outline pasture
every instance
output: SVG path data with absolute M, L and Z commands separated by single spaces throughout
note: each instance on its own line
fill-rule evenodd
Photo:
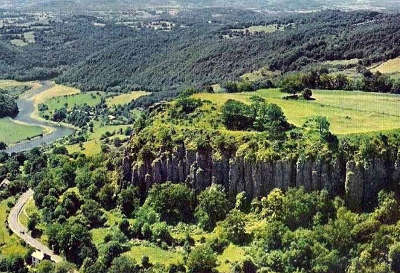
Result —
M 37 136 L 41 135 L 43 132 L 43 128 L 38 126 L 31 126 L 14 122 L 9 118 L 0 118 L 0 142 L 5 142 L 7 145 L 14 144 L 20 141 Z
M 313 101 L 297 100 L 286 100 L 282 98 L 285 94 L 276 89 L 265 89 L 254 92 L 229 94 L 230 93 L 216 94 L 203 93 L 194 95 L 194 97 L 210 100 L 221 107 L 228 99 L 232 99 L 248 103 L 251 96 L 258 95 L 266 99 L 267 102 L 279 105 L 283 110 L 289 122 L 301 127 L 308 117 L 317 115 L 326 116 L 331 124 L 331 131 L 336 134 L 343 135 L 348 134 L 365 133 L 390 130 L 400 128 L 400 96 L 391 94 L 373 93 L 354 91 L 313 90 Z

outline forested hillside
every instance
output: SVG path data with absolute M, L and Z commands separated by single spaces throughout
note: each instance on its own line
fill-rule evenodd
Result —
M 383 0 L 378 3 L 374 1 L 364 0 L 359 1 L 355 0 L 335 0 L 329 1 L 329 5 L 324 0 L 298 0 L 294 1 L 286 0 L 277 1 L 271 0 L 235 0 L 231 1 L 217 0 L 157 0 L 152 0 L 148 1 L 140 0 L 131 1 L 127 0 L 96 0 L 95 2 L 87 0 L 75 0 L 71 1 L 61 0 L 50 0 L 42 1 L 36 0 L 32 1 L 22 0 L 17 0 L 14 4 L 7 3 L 3 3 L 0 7 L 7 8 L 14 6 L 22 8 L 46 8 L 51 9 L 63 7 L 64 8 L 69 7 L 76 11 L 80 9 L 94 9 L 93 5 L 94 3 L 97 9 L 121 9 L 129 7 L 157 7 L 161 6 L 180 7 L 208 7 L 213 6 L 255 8 L 266 8 L 280 11 L 295 10 L 307 10 L 329 8 L 335 7 L 354 8 L 371 8 L 392 7 L 397 3 L 389 0 Z
M 78 87 L 84 90 L 127 91 L 138 89 L 153 91 L 180 90 L 188 86 L 200 86 L 238 79 L 243 74 L 264 67 L 285 72 L 304 69 L 307 65 L 320 63 L 328 60 L 359 59 L 359 64 L 367 66 L 373 63 L 397 57 L 400 51 L 396 46 L 400 42 L 400 15 L 391 15 L 374 12 L 351 12 L 327 11 L 319 13 L 281 17 L 272 17 L 265 14 L 238 10 L 206 9 L 185 11 L 176 16 L 165 14 L 154 19 L 142 20 L 128 26 L 124 21 L 107 21 L 99 17 L 77 16 L 50 20 L 46 26 L 41 25 L 35 26 L 34 43 L 30 42 L 25 39 L 16 40 L 15 36 L 34 28 L 16 27 L 3 30 L 4 35 L 0 41 L 1 52 L 0 72 L 3 78 L 12 78 L 20 80 L 43 79 L 58 77 L 56 81 Z M 166 21 L 172 26 L 168 31 L 158 30 L 153 24 L 166 25 Z M 264 31 L 252 32 L 245 30 L 253 26 L 261 26 Z M 15 41 L 26 44 L 16 47 Z

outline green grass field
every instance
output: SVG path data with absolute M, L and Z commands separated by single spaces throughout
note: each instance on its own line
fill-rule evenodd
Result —
M 62 97 L 56 97 L 46 100 L 45 103 L 48 107 L 49 108 L 48 112 L 53 112 L 57 109 L 63 108 L 65 106 L 69 109 L 73 108 L 75 106 L 80 106 L 86 104 L 90 106 L 93 106 L 99 103 L 100 103 L 102 96 L 103 98 L 103 93 L 101 92 L 89 92 L 85 93 L 82 93 L 70 95 L 60 96 Z
M 10 118 L 0 118 L 0 142 L 4 142 L 9 145 L 14 144 L 25 139 L 37 136 L 43 133 L 43 128 L 36 126 L 30 126 L 13 122 Z
M 158 247 L 152 246 L 133 246 L 132 249 L 124 254 L 134 259 L 140 263 L 143 256 L 148 256 L 151 263 L 154 264 L 161 264 L 166 265 L 183 263 L 183 256 L 181 253 L 164 250 Z
M 18 237 L 14 235 L 10 235 L 9 231 L 6 227 L 6 220 L 8 216 L 9 211 L 8 202 L 15 199 L 12 197 L 7 199 L 0 202 L 0 254 L 5 256 L 14 255 L 24 255 L 27 250 L 21 243 Z
M 195 97 L 211 100 L 221 107 L 228 99 L 233 99 L 245 102 L 249 102 L 249 98 L 253 95 L 258 95 L 264 97 L 267 102 L 279 105 L 283 110 L 289 121 L 295 125 L 300 126 L 305 122 L 308 117 L 317 115 L 326 116 L 331 124 L 331 131 L 336 134 L 345 134 L 364 133 L 390 130 L 400 128 L 400 96 L 391 94 L 371 93 L 351 91 L 339 91 L 317 90 L 313 90 L 313 96 L 316 100 L 312 101 L 296 100 L 285 100 L 281 98 L 285 95 L 276 89 L 266 89 L 251 93 L 221 94 L 196 94 Z

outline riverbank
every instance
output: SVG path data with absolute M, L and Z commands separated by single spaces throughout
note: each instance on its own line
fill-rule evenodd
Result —
M 21 141 L 5 149 L 7 153 L 15 153 L 30 150 L 34 148 L 51 144 L 63 137 L 73 134 L 75 130 L 72 126 L 64 124 L 59 124 L 42 119 L 38 113 L 38 106 L 41 100 L 37 99 L 43 94 L 56 85 L 49 81 L 44 81 L 35 86 L 20 97 L 17 102 L 19 110 L 17 117 L 11 121 L 16 123 L 42 127 L 45 132 L 37 137 Z

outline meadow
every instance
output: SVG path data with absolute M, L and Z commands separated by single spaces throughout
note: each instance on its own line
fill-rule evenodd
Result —
M 65 107 L 68 109 L 74 108 L 72 107 L 76 106 L 80 106 L 86 104 L 90 106 L 93 106 L 100 103 L 101 99 L 103 96 L 103 92 L 88 92 L 84 93 L 78 93 L 60 96 L 54 97 L 45 101 L 46 105 L 48 106 L 48 110 L 49 112 L 53 112 L 57 109 L 59 109 Z
M 6 143 L 7 145 L 14 144 L 20 141 L 37 136 L 41 135 L 43 132 L 43 128 L 38 126 L 31 126 L 14 122 L 9 118 L 0 118 L 0 142 Z
M 372 93 L 353 91 L 313 90 L 313 97 L 316 100 L 306 101 L 301 99 L 297 100 L 286 100 L 282 98 L 285 94 L 281 93 L 278 89 L 265 89 L 254 92 L 230 94 L 232 93 L 214 94 L 205 93 L 193 95 L 196 97 L 209 100 L 221 107 L 229 98 L 247 103 L 252 95 L 258 95 L 266 99 L 267 102 L 279 105 L 283 110 L 289 121 L 297 126 L 302 126 L 309 117 L 318 115 L 327 117 L 331 125 L 331 131 L 336 134 L 341 135 L 360 133 L 365 133 L 390 130 L 400 128 L 400 96 L 391 94 Z

